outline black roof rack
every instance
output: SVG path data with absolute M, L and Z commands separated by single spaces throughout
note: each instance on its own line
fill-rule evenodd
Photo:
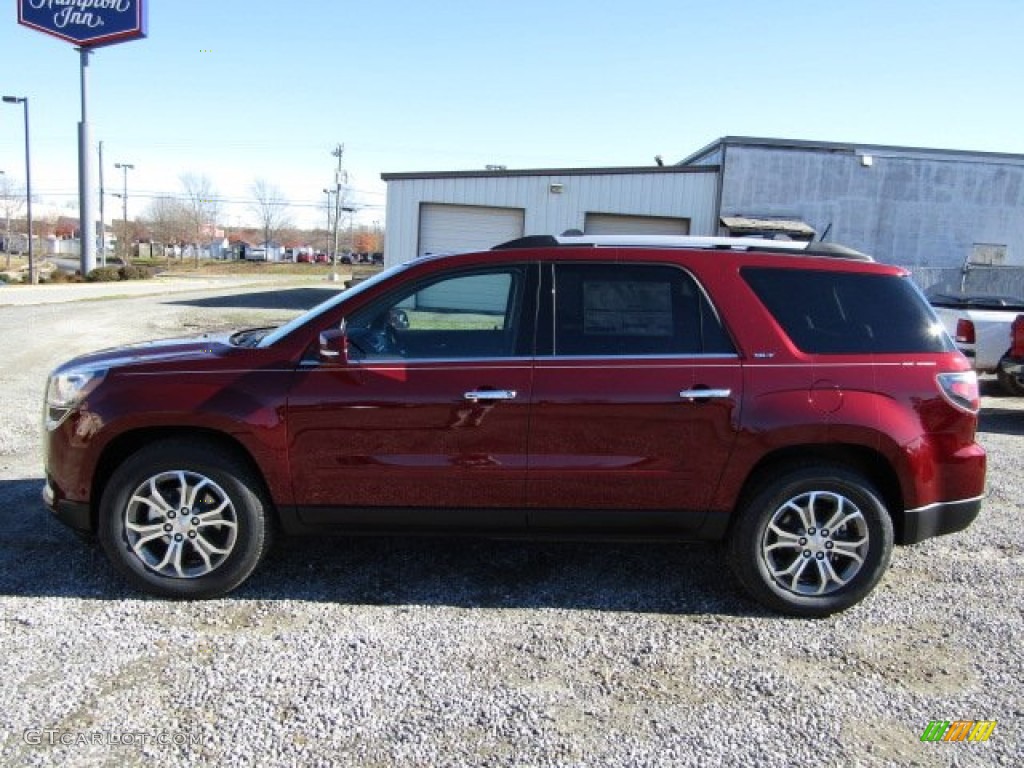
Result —
M 594 247 L 692 248 L 714 250 L 753 250 L 770 253 L 841 258 L 862 261 L 874 261 L 873 257 L 848 247 L 833 243 L 774 240 L 755 238 L 706 237 L 643 235 L 565 235 L 561 236 L 545 235 L 533 235 L 519 238 L 494 246 L 491 250 L 501 250 L 563 246 Z

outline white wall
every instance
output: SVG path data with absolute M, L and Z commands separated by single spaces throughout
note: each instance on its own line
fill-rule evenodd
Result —
M 668 167 L 658 168 L 490 172 L 486 173 L 386 174 L 381 177 L 387 182 L 386 239 L 385 263 L 389 265 L 413 259 L 418 252 L 419 215 L 422 202 L 520 208 L 525 210 L 525 235 L 560 234 L 569 228 L 583 230 L 586 212 L 688 218 L 693 236 L 716 234 L 714 215 L 717 168 Z M 551 185 L 561 185 L 561 193 L 552 193 Z

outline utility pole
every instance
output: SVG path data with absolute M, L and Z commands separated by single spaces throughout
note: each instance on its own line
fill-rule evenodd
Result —
M 29 130 L 29 102 L 28 97 L 22 97 L 2 96 L 3 103 L 21 104 L 23 108 L 24 122 L 25 154 L 26 192 L 29 278 L 30 284 L 36 284 L 37 278 L 34 262 L 32 207 L 31 172 Z
M 135 165 L 131 164 L 114 163 L 114 167 L 123 171 L 123 192 L 122 196 L 123 218 L 123 226 L 122 235 L 123 245 L 119 239 L 119 245 L 121 245 L 121 256 L 122 264 L 127 266 L 129 261 L 128 254 L 129 248 L 127 222 L 127 176 L 128 170 L 133 170 Z
M 350 253 L 354 253 L 355 250 L 354 245 L 354 216 L 355 208 L 348 206 L 344 209 L 349 215 L 349 230 L 348 234 L 349 248 Z
M 321 191 L 327 195 L 327 220 L 325 250 L 328 259 L 331 259 L 331 245 L 332 219 L 332 196 L 335 191 L 329 188 L 325 188 Z
M 342 160 L 344 152 L 344 144 L 338 144 L 331 154 L 338 159 L 338 165 L 335 174 L 335 203 L 334 218 L 332 266 L 337 267 L 338 235 L 341 202 L 341 188 L 343 175 L 342 164 Z M 347 184 L 347 175 L 345 179 Z

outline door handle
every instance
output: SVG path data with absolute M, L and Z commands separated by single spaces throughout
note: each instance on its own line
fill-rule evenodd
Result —
M 518 393 L 514 390 L 478 390 L 464 393 L 464 399 L 471 401 L 487 401 L 510 400 L 514 399 Z
M 731 397 L 731 389 L 694 388 L 694 389 L 684 390 L 679 392 L 679 397 L 683 399 L 692 400 L 702 400 L 715 398 L 719 399 Z

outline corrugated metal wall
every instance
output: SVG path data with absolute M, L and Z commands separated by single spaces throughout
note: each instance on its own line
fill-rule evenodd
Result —
M 1024 264 L 1024 162 L 921 152 L 844 152 L 733 145 L 728 146 L 723 185 L 722 214 L 767 215 L 804 220 L 821 233 L 831 224 L 829 239 L 870 253 L 880 260 L 907 266 L 960 267 L 976 242 L 1007 245 L 1007 264 Z
M 964 294 L 997 295 L 1024 298 L 1024 267 L 972 267 L 966 273 L 960 268 L 915 267 L 911 269 L 912 278 L 925 293 Z
M 539 173 L 535 175 L 508 174 L 398 178 L 385 178 L 388 184 L 387 205 L 387 236 L 385 258 L 387 265 L 412 259 L 418 251 L 420 203 L 441 203 L 518 208 L 525 210 L 525 235 L 559 234 L 568 229 L 583 229 L 587 212 L 688 218 L 692 235 L 711 235 L 717 231 L 714 214 L 717 168 L 712 167 L 695 172 L 691 169 L 680 172 L 588 173 Z M 561 185 L 558 192 L 552 192 L 552 185 Z

